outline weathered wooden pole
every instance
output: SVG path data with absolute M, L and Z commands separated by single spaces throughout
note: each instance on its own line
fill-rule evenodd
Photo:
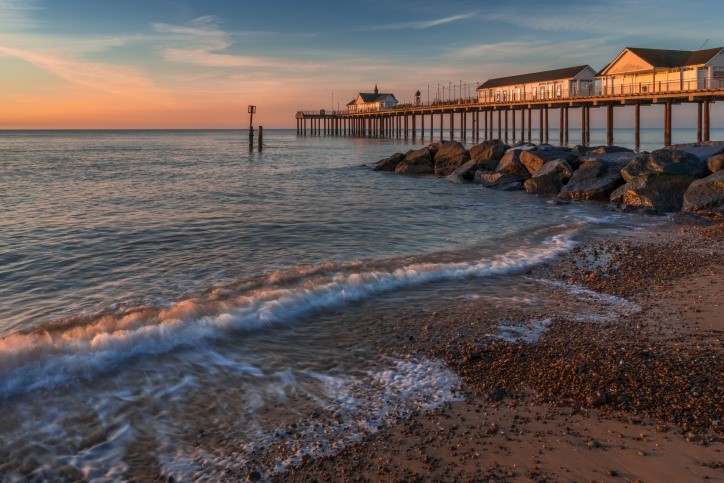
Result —
M 527 125 L 528 135 L 528 142 L 532 142 L 532 106 L 529 106 L 527 110 L 528 112 L 528 121 Z
M 434 114 L 432 111 L 430 114 L 430 141 L 433 141 L 434 137 Z
M 589 145 L 590 143 L 590 106 L 586 106 L 586 145 Z
M 263 126 L 259 126 L 258 134 L 258 151 L 262 151 L 263 147 Z
M 607 145 L 612 146 L 614 138 L 613 132 L 614 116 L 614 106 L 610 102 L 607 106 Z
M 640 145 L 640 130 L 641 126 L 640 117 L 640 103 L 636 103 L 635 106 L 635 148 L 638 152 Z
M 505 108 L 504 113 L 504 138 L 506 144 L 508 141 L 508 108 Z
M 440 112 L 440 124 L 439 131 L 440 141 L 444 140 L 443 139 L 444 131 L 444 126 L 443 128 L 444 122 L 444 112 L 442 109 Z
M 497 119 L 498 135 L 497 137 L 499 140 L 502 139 L 502 112 L 499 107 L 498 109 L 497 107 Z
M 516 132 L 516 118 L 515 111 L 511 106 L 511 120 L 512 124 L 511 128 L 512 140 L 515 144 L 517 135 Z
M 450 140 L 454 140 L 454 123 L 455 125 L 454 118 L 454 110 L 451 110 L 449 114 L 449 136 Z
M 475 139 L 476 137 L 476 142 L 479 142 L 480 138 L 480 111 L 478 108 L 475 112 L 476 120 L 476 134 Z
M 710 141 L 710 102 L 708 99 L 704 104 L 703 127 L 703 141 Z
M 412 139 L 415 140 L 416 140 L 417 135 L 416 134 L 417 130 L 416 129 L 416 114 L 413 112 L 411 116 L 412 116 Z
M 582 145 L 586 145 L 586 107 L 582 105 L 581 110 L 581 117 L 582 115 L 581 122 L 582 144 Z
M 521 141 L 525 143 L 525 125 L 526 127 L 525 119 L 525 115 L 526 111 L 525 107 L 521 107 L 521 128 L 520 133 Z
M 672 105 L 670 101 L 665 103 L 665 114 L 664 112 L 665 117 L 664 128 L 665 139 L 664 141 L 665 147 L 670 147 L 672 143 L 671 142 L 671 123 Z
M 697 104 L 697 142 L 701 142 L 702 140 L 702 114 L 703 116 L 702 107 L 702 101 L 698 101 Z
M 460 137 L 462 142 L 465 142 L 467 137 L 467 118 L 466 113 L 463 109 L 460 114 L 460 119 L 461 123 L 460 125 L 461 135 Z
M 549 110 L 548 106 L 544 106 L 545 115 L 545 142 L 548 143 L 549 141 Z
M 569 109 L 567 105 L 564 109 L 565 116 L 564 127 L 564 142 L 566 146 L 568 145 L 569 141 Z
M 423 111 L 421 114 L 421 127 L 420 131 L 421 135 L 421 140 L 424 140 L 425 136 L 425 114 Z
M 544 116 L 543 107 L 542 107 L 540 108 L 539 109 L 539 143 L 543 144 L 544 140 Z

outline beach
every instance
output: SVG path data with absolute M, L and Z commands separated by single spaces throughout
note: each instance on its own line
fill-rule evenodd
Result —
M 396 339 L 408 350 L 415 350 L 446 360 L 463 378 L 465 399 L 448 404 L 439 410 L 402 421 L 332 457 L 309 461 L 282 477 L 310 481 L 672 481 L 721 480 L 724 394 L 721 338 L 724 322 L 721 292 L 724 224 L 677 216 L 653 232 L 644 231 L 611 240 L 591 239 L 552 263 L 532 268 L 529 276 L 547 278 L 631 301 L 641 307 L 636 313 L 588 323 L 559 318 L 535 342 L 519 341 L 490 340 L 491 327 L 505 319 L 532 330 L 542 314 L 512 306 L 505 309 L 474 301 L 452 305 L 440 304 L 440 310 L 424 317 L 416 314 L 398 320 Z M 397 350 L 392 343 L 386 350 Z
M 372 171 L 376 161 L 395 152 L 415 152 L 420 146 L 396 140 L 296 136 L 293 131 L 268 131 L 263 153 L 249 151 L 238 131 L 3 132 L 0 206 L 13 215 L 1 220 L 0 271 L 0 480 L 194 481 L 247 480 L 282 481 L 547 480 L 684 480 L 721 477 L 722 364 L 721 327 L 722 224 L 691 213 L 657 214 L 612 203 L 555 200 L 521 191 L 508 192 L 434 176 L 410 176 Z

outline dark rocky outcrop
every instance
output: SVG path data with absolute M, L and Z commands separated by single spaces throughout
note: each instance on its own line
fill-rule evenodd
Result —
M 582 145 L 576 145 L 571 149 L 571 153 L 579 157 L 583 157 L 587 155 L 587 154 L 590 149 L 589 147 Z
M 385 171 L 394 172 L 397 166 L 405 157 L 405 155 L 401 153 L 396 153 L 391 156 L 382 160 L 378 161 L 372 171 Z
M 540 195 L 557 195 L 561 189 L 569 180 L 573 174 L 573 168 L 564 160 L 558 159 L 548 162 L 535 172 L 531 178 L 525 181 L 524 188 L 528 193 Z
M 711 173 L 715 173 L 724 169 L 724 153 L 718 154 L 710 157 L 707 162 L 707 168 Z
M 516 149 L 511 149 L 503 156 L 498 164 L 496 171 L 500 173 L 509 174 L 513 176 L 520 181 L 523 181 L 531 176 L 528 170 L 520 161 L 520 155 L 523 151 Z
M 532 175 L 543 167 L 543 165 L 550 161 L 558 159 L 562 159 L 568 162 L 572 162 L 578 159 L 574 154 L 568 152 L 555 149 L 551 148 L 551 149 L 542 150 L 538 149 L 520 152 L 520 161 L 526 168 L 531 175 Z
M 684 151 L 673 149 L 661 149 L 652 152 L 642 157 L 632 160 L 620 171 L 624 181 L 629 182 L 634 178 L 640 175 L 650 173 L 661 173 L 673 175 L 688 176 L 696 178 L 705 176 L 707 172 L 706 163 L 695 155 Z
M 508 146 L 498 139 L 486 141 L 479 144 L 472 146 L 469 151 L 470 159 L 479 163 L 490 160 L 499 161 L 505 153 L 508 148 Z
M 456 141 L 443 141 L 439 143 L 439 148 L 434 157 L 434 173 L 438 176 L 446 176 L 450 174 L 465 163 L 470 160 L 470 155 L 462 144 Z
M 683 210 L 697 213 L 704 216 L 719 218 L 724 218 L 724 170 L 719 170 L 710 176 L 693 181 L 684 194 L 683 201 Z
M 475 174 L 474 182 L 481 184 L 485 187 L 505 191 L 513 191 L 522 190 L 523 186 L 519 179 L 510 174 L 498 172 L 492 172 L 479 170 Z
M 479 168 L 479 164 L 474 160 L 470 160 L 455 170 L 450 176 L 458 176 L 462 179 L 468 181 L 472 181 L 474 178 L 476 172 Z
M 611 193 L 610 201 L 614 203 L 622 203 L 626 205 L 651 209 L 658 212 L 666 212 L 679 211 L 683 204 L 684 193 L 690 185 L 696 178 L 689 176 L 685 176 L 662 173 L 648 173 L 637 176 Z
M 395 169 L 395 173 L 408 174 L 429 174 L 433 172 L 433 159 L 431 153 L 427 148 L 423 147 L 423 148 L 413 151 L 408 152 L 405 156 L 403 160 L 399 162 Z
M 562 187 L 559 197 L 571 200 L 591 201 L 595 200 L 602 201 L 607 201 L 612 191 L 622 184 L 623 180 L 620 173 L 621 165 L 606 162 L 596 159 L 583 160 L 579 169 L 575 171 L 568 183 Z
M 633 153 L 634 151 L 628 148 L 616 146 L 602 146 L 604 145 L 591 148 L 589 148 L 585 156 L 594 157 L 605 154 L 614 153 Z

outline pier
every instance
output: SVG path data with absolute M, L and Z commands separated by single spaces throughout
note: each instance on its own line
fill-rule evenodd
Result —
M 475 99 L 461 99 L 415 105 L 402 105 L 368 112 L 330 111 L 297 111 L 296 116 L 297 135 L 314 135 L 399 138 L 404 139 L 428 138 L 466 141 L 469 134 L 472 142 L 497 138 L 507 142 L 525 141 L 534 142 L 532 124 L 534 118 L 538 119 L 537 142 L 549 142 L 550 120 L 552 114 L 558 117 L 560 144 L 569 144 L 569 115 L 580 116 L 581 132 L 580 144 L 589 144 L 591 127 L 590 108 L 606 108 L 607 144 L 614 144 L 614 110 L 626 106 L 634 106 L 635 145 L 640 145 L 641 106 L 664 105 L 663 129 L 665 145 L 671 146 L 672 119 L 675 105 L 690 103 L 697 104 L 697 142 L 710 140 L 711 103 L 724 100 L 724 87 L 710 89 L 640 94 L 611 94 L 601 93 L 592 96 L 535 100 L 528 99 L 497 102 L 479 102 Z

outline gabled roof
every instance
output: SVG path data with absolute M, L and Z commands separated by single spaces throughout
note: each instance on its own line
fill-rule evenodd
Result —
M 704 50 L 694 51 L 673 50 L 627 47 L 618 54 L 615 59 L 600 71 L 597 76 L 604 75 L 613 64 L 628 50 L 655 68 L 672 68 L 704 64 L 721 51 L 723 47 L 718 47 Z
M 584 70 L 591 67 L 586 65 L 577 66 L 540 72 L 513 76 L 490 79 L 478 87 L 478 89 L 493 88 L 497 87 L 523 84 L 530 83 L 572 78 Z
M 378 102 L 382 101 L 385 97 L 390 96 L 394 97 L 394 95 L 390 93 L 358 93 L 358 96 L 363 98 L 362 99 L 365 103 L 369 103 Z

